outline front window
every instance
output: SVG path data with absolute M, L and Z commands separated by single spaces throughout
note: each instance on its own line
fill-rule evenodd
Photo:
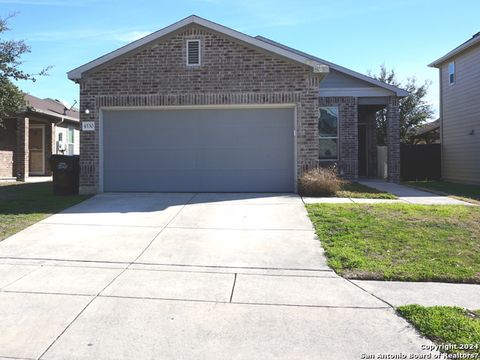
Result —
M 319 160 L 334 160 L 338 159 L 338 107 L 320 107 L 320 114 L 318 122 L 319 138 Z
M 448 66 L 449 76 L 449 83 L 450 85 L 454 84 L 456 79 L 455 78 L 455 64 L 454 62 L 450 62 Z
M 74 129 L 73 127 L 69 127 L 68 130 L 67 138 L 68 142 L 68 155 L 73 155 L 74 153 Z

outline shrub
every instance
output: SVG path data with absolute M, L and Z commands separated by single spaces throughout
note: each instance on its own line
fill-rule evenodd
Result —
M 317 168 L 307 171 L 299 178 L 298 185 L 299 194 L 303 196 L 330 196 L 335 195 L 336 192 L 340 190 L 344 182 L 337 174 L 336 169 L 332 167 L 333 168 Z

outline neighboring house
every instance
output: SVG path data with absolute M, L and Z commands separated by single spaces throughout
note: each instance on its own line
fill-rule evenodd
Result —
M 412 138 L 414 144 L 436 144 L 440 143 L 440 119 L 437 119 L 422 126 L 413 130 Z
M 165 28 L 70 71 L 68 77 L 80 85 L 80 119 L 91 131 L 81 131 L 80 193 L 93 193 L 109 191 L 260 192 L 296 192 L 297 179 L 307 168 L 337 164 L 339 171 L 345 178 L 356 179 L 360 176 L 376 177 L 376 154 L 375 111 L 388 108 L 388 175 L 390 181 L 399 181 L 399 97 L 408 95 L 405 91 L 342 67 L 261 37 L 252 37 L 196 16 L 191 16 Z
M 440 116 L 442 155 L 442 178 L 449 181 L 480 184 L 480 33 L 476 33 L 472 38 L 429 65 L 439 69 L 440 79 Z
M 0 178 L 16 178 L 24 181 L 28 176 L 41 175 L 50 175 L 49 159 L 52 154 L 79 154 L 79 114 L 76 108 L 67 109 L 61 101 L 50 99 L 40 99 L 26 93 L 25 97 L 26 107 L 14 117 L 5 120 L 4 127 L 0 127 Z

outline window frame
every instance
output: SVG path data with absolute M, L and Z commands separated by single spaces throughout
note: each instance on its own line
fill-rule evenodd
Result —
M 186 65 L 189 67 L 196 67 L 201 66 L 202 53 L 201 48 L 201 40 L 199 39 L 190 39 L 186 41 Z M 198 43 L 198 63 L 189 63 L 189 43 L 195 43 L 193 42 Z
M 448 79 L 449 85 L 454 85 L 456 82 L 456 66 L 455 61 L 452 61 L 448 63 Z M 452 74 L 453 76 L 453 81 L 452 78 Z
M 318 135 L 319 149 L 318 160 L 321 162 L 327 162 L 338 161 L 340 156 L 340 108 L 337 104 L 332 106 L 320 106 L 319 108 L 319 112 L 317 122 L 317 129 L 320 121 L 321 109 L 328 108 L 335 108 L 337 117 L 336 136 L 321 136 L 319 131 Z M 320 145 L 320 140 L 322 140 L 323 139 L 335 139 L 338 141 L 336 142 L 337 146 L 336 157 L 328 158 L 321 158 Z
M 68 126 L 67 129 L 67 137 L 66 141 L 67 147 L 67 151 L 68 155 L 74 155 L 75 150 L 75 130 L 73 126 Z M 72 140 L 72 142 L 69 141 Z M 71 134 L 71 139 L 70 137 Z

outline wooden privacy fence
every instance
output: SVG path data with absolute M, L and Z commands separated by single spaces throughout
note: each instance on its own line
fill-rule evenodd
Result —
M 431 144 L 413 145 L 401 144 L 400 152 L 401 158 L 401 179 L 405 181 L 426 180 L 439 180 L 441 177 L 441 144 Z

